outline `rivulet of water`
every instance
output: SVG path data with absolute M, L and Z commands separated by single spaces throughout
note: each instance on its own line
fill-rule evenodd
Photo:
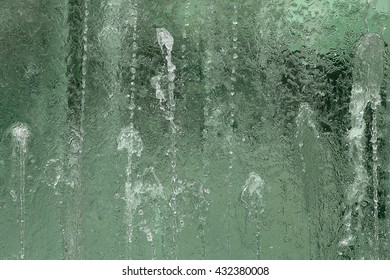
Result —
M 350 110 L 351 116 L 351 128 L 348 133 L 348 138 L 350 153 L 350 157 L 354 167 L 354 181 L 349 187 L 346 195 L 347 199 L 348 210 L 345 215 L 345 223 L 346 237 L 340 241 L 340 246 L 363 246 L 368 243 L 373 248 L 368 252 L 360 252 L 358 257 L 363 258 L 378 258 L 379 250 L 378 200 L 378 164 L 377 141 L 378 137 L 377 118 L 377 109 L 381 102 L 380 89 L 383 77 L 383 65 L 384 47 L 383 40 L 376 34 L 368 34 L 363 36 L 357 45 L 355 60 L 354 78 L 351 96 Z M 365 142 L 365 137 L 367 125 L 364 117 L 366 108 L 370 104 L 372 111 L 371 130 L 370 143 L 372 151 L 372 159 L 367 158 L 368 152 Z M 367 228 L 363 226 L 364 220 L 373 219 L 373 228 Z M 373 210 L 372 214 L 363 209 L 368 203 Z M 367 162 L 371 162 L 372 167 L 371 171 L 367 169 Z M 370 188 L 374 194 L 368 193 Z M 368 175 L 371 173 L 372 178 Z
M 16 201 L 19 197 L 20 214 L 19 212 L 19 241 L 20 245 L 19 250 L 19 258 L 24 260 L 25 256 L 25 240 L 26 206 L 26 185 L 25 181 L 26 177 L 26 157 L 28 150 L 28 141 L 31 134 L 29 129 L 25 123 L 19 123 L 12 126 L 11 129 L 13 156 L 18 163 L 19 175 L 19 191 L 17 196 L 15 191 L 12 191 L 11 194 Z

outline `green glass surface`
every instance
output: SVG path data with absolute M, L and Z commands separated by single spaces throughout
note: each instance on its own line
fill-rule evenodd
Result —
M 390 259 L 389 108 L 389 78 L 390 2 L 386 0 L 280 0 L 268 1 L 208 0 L 28 0 L 24 1 L 0 0 L 0 259 L 374 259 Z

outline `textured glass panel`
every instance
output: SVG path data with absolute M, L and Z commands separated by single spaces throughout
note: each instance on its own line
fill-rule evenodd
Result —
M 390 259 L 389 186 L 389 117 L 388 106 L 389 75 L 390 5 L 387 0 L 276 0 L 272 1 L 174 0 L 34 0 L 20 1 L 2 0 L 0 7 L 0 259 Z

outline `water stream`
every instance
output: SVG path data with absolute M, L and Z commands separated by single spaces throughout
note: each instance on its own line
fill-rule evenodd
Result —
M 17 196 L 14 190 L 11 191 L 11 195 L 14 201 L 19 200 L 20 211 L 18 220 L 19 224 L 19 241 L 20 245 L 19 250 L 19 258 L 24 260 L 25 256 L 25 243 L 26 203 L 26 182 L 25 184 L 26 176 L 26 157 L 28 150 L 28 142 L 30 135 L 29 129 L 26 124 L 20 123 L 15 125 L 11 128 L 12 140 L 12 146 L 14 160 L 18 162 L 19 178 L 19 191 Z

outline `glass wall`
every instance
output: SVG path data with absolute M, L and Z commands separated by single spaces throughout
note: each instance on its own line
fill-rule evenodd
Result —
M 390 6 L 388 0 L 277 0 L 273 1 L 203 0 L 31 0 L 21 1 L 3 0 L 0 7 L 0 259 L 390 259 L 389 137 L 390 119 L 388 109 L 389 72 Z

